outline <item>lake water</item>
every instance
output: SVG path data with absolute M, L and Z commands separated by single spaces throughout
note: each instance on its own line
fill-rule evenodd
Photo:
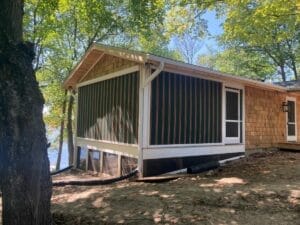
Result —
M 51 146 L 48 150 L 48 155 L 50 162 L 50 166 L 51 170 L 55 169 L 57 160 L 58 153 L 58 149 L 56 148 L 51 148 Z M 61 160 L 60 169 L 64 168 L 68 166 L 68 150 L 67 145 L 65 142 L 63 145 Z

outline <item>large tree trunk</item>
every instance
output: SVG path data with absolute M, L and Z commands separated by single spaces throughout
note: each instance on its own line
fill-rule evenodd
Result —
M 45 134 L 45 128 L 42 116 L 44 101 L 39 89 L 32 66 L 32 62 L 34 55 L 32 45 L 23 43 L 22 34 L 22 26 L 23 4 L 23 0 L 2 0 L 0 3 L 0 162 L 0 185 L 2 192 L 2 198 L 3 207 L 2 216 L 4 225 L 46 225 L 51 224 L 50 202 L 51 196 L 51 179 L 49 171 L 49 161 L 47 155 L 47 140 Z
M 74 99 L 73 93 L 70 94 L 70 95 L 68 107 L 67 116 L 67 127 L 68 141 L 68 145 L 69 161 L 69 165 L 71 165 L 73 164 L 74 156 L 74 147 L 73 134 L 72 121 L 73 123 L 72 117 L 73 113 Z

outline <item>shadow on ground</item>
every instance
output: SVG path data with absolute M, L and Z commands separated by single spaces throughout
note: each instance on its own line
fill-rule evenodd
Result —
M 68 186 L 53 189 L 52 208 L 55 224 L 60 225 L 64 224 L 68 225 L 121 224 L 203 224 L 213 225 L 231 224 L 288 225 L 300 225 L 300 153 L 268 152 L 266 153 L 259 153 L 211 173 L 190 177 L 181 178 L 170 182 L 156 184 L 128 182 L 124 182 L 105 186 L 84 187 Z
M 258 153 L 231 165 L 225 167 L 209 175 L 203 174 L 197 176 L 182 178 L 166 183 L 153 184 L 126 182 L 107 186 L 93 187 L 73 187 L 55 188 L 53 198 L 53 211 L 56 224 L 178 224 L 220 224 L 281 224 L 300 224 L 300 153 L 266 152 L 268 153 Z

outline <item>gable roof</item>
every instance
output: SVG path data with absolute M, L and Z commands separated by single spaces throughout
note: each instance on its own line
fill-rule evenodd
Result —
M 64 88 L 75 88 L 78 81 L 90 71 L 104 55 L 110 55 L 118 57 L 132 61 L 142 64 L 151 63 L 155 65 L 158 65 L 163 62 L 166 68 L 178 70 L 184 70 L 199 74 L 205 74 L 208 78 L 231 82 L 234 82 L 246 85 L 263 89 L 280 91 L 283 92 L 287 91 L 287 88 L 277 85 L 262 82 L 242 77 L 219 72 L 202 66 L 198 66 L 186 63 L 155 55 L 139 51 L 129 50 L 122 48 L 110 46 L 94 43 L 87 51 L 78 64 L 74 68 L 69 75 L 63 84 Z

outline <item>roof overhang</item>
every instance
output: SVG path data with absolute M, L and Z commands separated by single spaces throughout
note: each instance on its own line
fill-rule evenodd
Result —
M 144 64 L 147 60 L 147 54 L 143 54 L 132 51 L 124 50 L 120 51 L 120 48 L 102 45 L 94 43 L 87 51 L 83 57 L 77 65 L 76 65 L 67 78 L 64 82 L 63 85 L 65 89 L 71 89 L 75 88 L 76 85 L 81 79 L 83 77 L 87 74 L 104 55 L 110 55 L 118 57 L 139 63 L 143 63 Z
M 223 73 L 200 66 L 193 65 L 178 61 L 150 54 L 132 50 L 128 50 L 121 48 L 103 45 L 94 43 L 87 51 L 79 63 L 77 64 L 63 84 L 64 88 L 69 89 L 74 89 L 79 81 L 87 74 L 104 55 L 110 55 L 118 57 L 132 61 L 142 64 L 150 63 L 157 67 L 160 63 L 164 63 L 166 69 L 172 69 L 178 71 L 185 71 L 188 73 L 198 74 L 205 77 L 217 80 L 223 81 L 234 82 L 239 83 L 244 85 L 263 89 L 283 92 L 287 92 L 287 88 L 278 85 L 270 84 L 258 81 L 253 80 L 246 78 Z

